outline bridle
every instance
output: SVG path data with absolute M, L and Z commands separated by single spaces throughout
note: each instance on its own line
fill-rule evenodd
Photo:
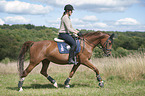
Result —
M 109 47 L 107 46 L 110 39 L 111 43 L 109 43 L 109 45 L 113 43 L 113 39 L 110 38 L 110 37 L 105 41 L 107 42 L 104 42 L 103 46 L 106 46 L 102 48 L 100 46 L 99 48 L 103 50 L 106 55 L 112 51 L 113 50 L 107 48 Z M 97 46 L 97 44 L 93 44 L 95 43 L 88 41 L 90 40 L 85 39 L 82 35 L 83 39 L 83 42 L 85 42 L 92 47 Z M 85 44 L 82 45 L 85 46 Z M 83 48 L 84 50 L 84 47 Z
M 104 46 L 106 46 L 102 48 L 106 55 L 107 54 L 109 53 L 113 50 L 106 48 L 109 46 L 107 46 L 110 39 L 111 43 L 109 43 L 109 45 L 113 43 L 113 39 L 112 39 L 109 37 L 103 45 Z

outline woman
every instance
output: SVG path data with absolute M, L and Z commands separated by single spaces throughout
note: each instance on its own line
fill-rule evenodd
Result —
M 72 26 L 71 22 L 70 17 L 72 14 L 72 12 L 74 9 L 72 5 L 69 4 L 64 7 L 65 13 L 64 11 L 63 15 L 61 19 L 61 23 L 59 33 L 59 38 L 64 40 L 67 44 L 69 44 L 71 48 L 69 52 L 69 59 L 68 63 L 71 64 L 76 64 L 75 60 L 76 61 L 75 59 L 74 61 L 74 51 L 76 46 L 76 42 L 75 41 L 70 34 L 72 34 L 72 33 L 76 35 L 79 31 L 75 30 Z

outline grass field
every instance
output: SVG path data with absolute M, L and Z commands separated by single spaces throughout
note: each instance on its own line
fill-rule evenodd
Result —
M 0 63 L 0 96 L 145 96 L 145 57 L 140 55 L 135 55 L 137 56 L 131 56 L 119 58 L 111 58 L 113 57 L 106 58 L 92 59 L 91 61 L 99 70 L 103 80 L 104 80 L 105 84 L 104 88 L 100 88 L 98 87 L 98 83 L 95 76 L 95 73 L 91 70 L 82 65 L 80 66 L 74 76 L 71 80 L 70 84 L 72 88 L 66 89 L 64 89 L 64 85 L 63 87 L 64 82 L 68 76 L 70 71 L 72 67 L 72 65 L 67 66 L 69 65 L 62 66 L 54 64 L 51 63 L 48 70 L 48 74 L 54 78 L 57 81 L 59 88 L 57 89 L 52 86 L 48 80 L 39 73 L 41 69 L 41 64 L 38 65 L 25 79 L 23 86 L 24 91 L 20 92 L 17 91 L 17 86 L 19 79 L 17 68 L 17 64 L 15 63 L 10 63 L 6 65 Z M 28 64 L 26 61 L 25 65 L 25 69 Z

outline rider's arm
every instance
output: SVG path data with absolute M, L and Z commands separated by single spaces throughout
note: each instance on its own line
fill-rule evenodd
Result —
M 69 20 L 68 16 L 64 16 L 63 19 L 64 24 L 67 29 L 69 32 L 73 32 L 73 33 L 77 31 L 72 27 L 72 25 L 70 19 Z

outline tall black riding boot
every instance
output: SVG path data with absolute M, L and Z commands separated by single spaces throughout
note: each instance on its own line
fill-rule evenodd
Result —
M 78 62 L 77 61 L 75 55 L 74 57 L 74 53 L 75 52 L 71 51 L 69 53 L 69 64 L 73 64 L 77 65 Z
M 74 52 L 73 51 L 69 51 L 69 64 L 75 64 L 74 57 Z

